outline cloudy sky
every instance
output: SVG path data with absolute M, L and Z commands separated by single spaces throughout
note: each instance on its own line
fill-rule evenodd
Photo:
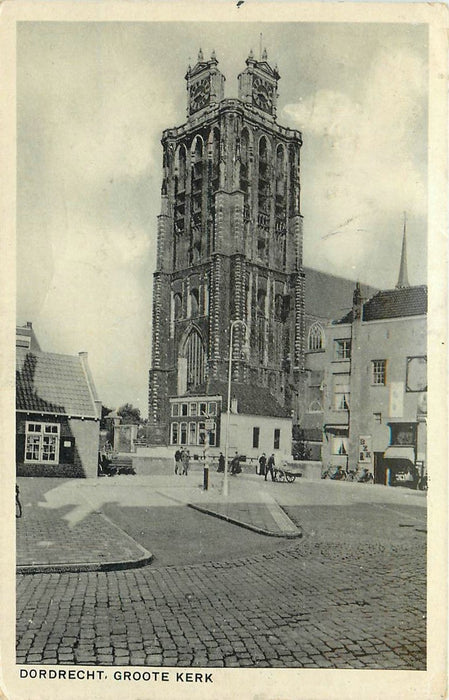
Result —
M 251 48 L 258 52 L 260 31 L 271 63 L 277 63 L 280 72 L 278 122 L 303 131 L 301 184 L 306 265 L 385 288 L 394 287 L 397 281 L 404 210 L 407 214 L 409 279 L 413 285 L 426 282 L 427 190 L 427 29 L 424 25 L 321 23 L 256 24 L 252 23 L 26 23 L 19 25 L 17 47 L 17 323 L 32 321 L 43 350 L 73 354 L 86 349 L 101 400 L 112 408 L 129 401 L 147 415 L 147 383 L 150 360 L 152 275 L 154 267 L 156 220 L 160 204 L 161 156 L 160 137 L 163 129 L 184 123 L 186 114 L 185 70 L 195 63 L 199 45 L 208 57 L 214 48 L 226 80 L 226 97 L 237 96 L 237 77 Z

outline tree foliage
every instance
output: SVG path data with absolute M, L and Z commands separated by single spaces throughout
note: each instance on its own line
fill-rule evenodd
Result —
M 140 409 L 133 407 L 133 405 L 129 403 L 126 403 L 118 409 L 117 413 L 122 419 L 122 424 L 140 424 L 141 420 Z

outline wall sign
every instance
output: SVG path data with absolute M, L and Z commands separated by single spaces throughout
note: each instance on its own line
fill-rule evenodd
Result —
M 368 436 L 359 436 L 359 463 L 372 463 L 372 436 L 370 435 Z

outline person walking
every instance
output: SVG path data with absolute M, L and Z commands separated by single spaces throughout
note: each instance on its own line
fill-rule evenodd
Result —
M 235 475 L 241 472 L 239 456 L 237 450 L 234 457 L 231 462 L 230 469 L 231 475 Z
M 224 472 L 225 470 L 225 460 L 224 456 L 222 452 L 221 451 L 219 456 L 218 463 L 218 472 Z
M 183 454 L 182 462 L 183 466 L 182 474 L 186 476 L 188 475 L 189 466 L 190 460 L 190 455 L 189 450 L 185 450 Z
M 175 453 L 174 457 L 175 463 L 175 468 L 174 472 L 176 476 L 177 473 L 181 474 L 182 466 L 182 454 L 178 447 Z
M 274 454 L 273 452 L 268 459 L 267 465 L 265 473 L 265 481 L 267 481 L 267 476 L 270 472 L 272 481 L 275 481 L 274 475 L 275 459 Z
M 265 475 L 267 459 L 266 458 L 266 454 L 264 453 L 263 452 L 259 459 L 259 475 L 265 476 L 263 475 Z

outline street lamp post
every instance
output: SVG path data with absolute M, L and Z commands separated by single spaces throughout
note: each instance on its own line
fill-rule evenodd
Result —
M 232 373 L 233 334 L 234 327 L 239 324 L 243 325 L 246 331 L 248 330 L 246 324 L 243 320 L 238 319 L 231 321 L 230 328 L 229 355 L 228 368 L 228 382 L 227 405 L 227 415 L 225 435 L 225 463 L 223 487 L 223 494 L 226 498 L 229 492 L 228 475 L 228 464 L 229 442 L 230 415 L 231 409 L 231 395 Z

